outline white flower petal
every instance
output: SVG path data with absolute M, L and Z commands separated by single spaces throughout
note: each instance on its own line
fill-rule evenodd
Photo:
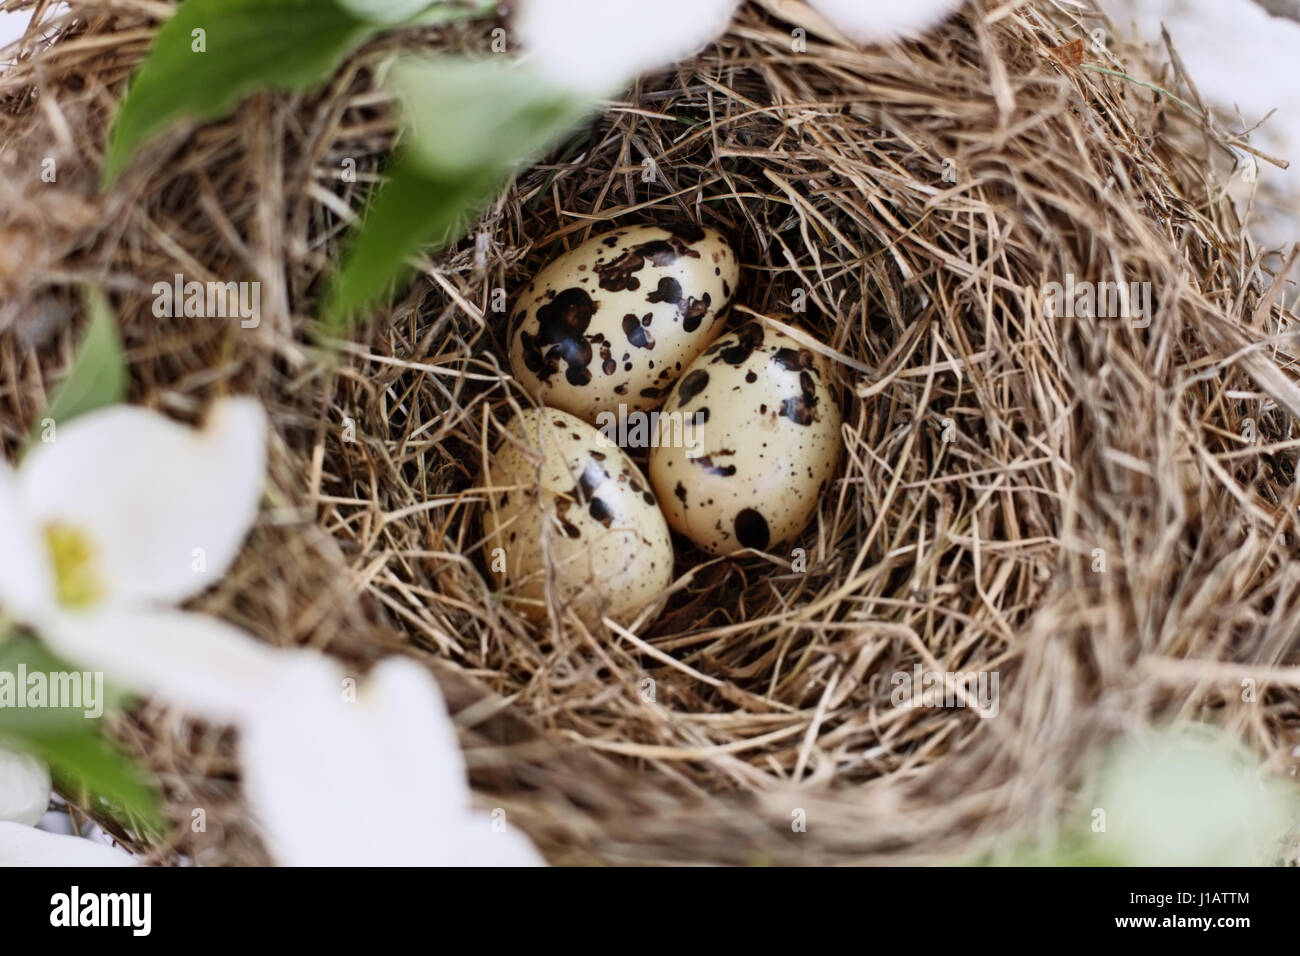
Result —
M 372 730 L 380 739 L 372 743 L 383 748 L 383 757 L 389 767 L 405 767 L 409 775 L 406 786 L 429 812 L 438 813 L 468 809 L 470 801 L 467 770 L 456 731 L 437 683 L 426 668 L 407 658 L 392 657 L 378 663 L 367 676 L 359 703 L 367 711 Z
M 53 604 L 54 596 L 51 568 L 43 542 L 23 510 L 14 474 L 5 462 L 0 461 L 0 611 L 25 623 L 36 623 Z
M 641 73 L 669 65 L 691 55 L 725 31 L 739 0 L 657 0 L 651 5 L 625 0 L 522 0 L 513 23 L 521 42 L 531 55 L 530 63 L 559 87 L 587 95 L 605 95 L 616 92 Z
M 809 5 L 814 7 L 847 36 L 864 45 L 915 36 L 942 22 L 962 5 L 965 0 L 862 0 L 808 0 Z
M 134 858 L 124 852 L 77 836 L 53 834 L 18 823 L 0 822 L 0 867 L 114 867 L 135 866 Z
M 385 24 L 399 23 L 410 19 L 432 4 L 436 0 L 338 0 L 340 6 L 345 10 L 364 20 Z
M 408 659 L 388 659 L 375 667 L 353 701 L 346 699 L 345 671 L 323 656 L 305 653 L 283 670 L 266 707 L 246 723 L 239 743 L 246 796 L 265 833 L 270 854 L 283 866 L 373 866 L 468 865 L 495 860 L 521 865 L 538 859 L 522 836 L 469 825 L 469 794 L 463 757 L 436 683 L 423 667 Z
M 12 751 L 0 746 L 0 821 L 13 822 L 31 827 L 39 822 L 48 807 L 52 784 L 48 769 L 43 762 L 29 754 Z
M 150 600 L 176 603 L 204 589 L 228 569 L 255 517 L 265 474 L 266 420 L 259 404 L 244 398 L 216 402 L 204 429 L 190 429 L 148 409 L 118 405 L 80 417 L 59 429 L 55 442 L 36 445 L 18 471 L 21 503 L 31 523 L 41 527 L 57 522 L 87 536 L 96 573 L 112 601 L 129 603 Z
M 779 18 L 794 26 L 804 28 L 806 34 L 828 42 L 837 43 L 850 42 L 847 36 L 804 0 L 755 0 L 758 4 Z
M 270 853 L 277 862 L 285 866 L 364 865 L 370 827 L 383 827 L 396 814 L 372 793 L 370 754 L 363 753 L 365 736 L 360 719 L 354 721 L 356 704 L 343 701 L 343 671 L 325 656 L 305 651 L 282 667 L 263 707 L 242 726 L 239 747 L 244 792 L 255 817 L 260 821 Z M 396 826 L 387 838 L 396 838 Z
M 241 630 L 212 616 L 182 611 L 109 609 L 85 614 L 63 614 L 48 622 L 41 636 L 52 649 L 80 667 L 104 673 L 107 681 L 142 695 L 154 696 L 192 715 L 217 723 L 239 723 L 251 711 L 262 708 L 285 654 L 257 640 Z
M 545 861 L 527 836 L 514 827 L 494 828 L 495 819 L 490 813 L 474 812 L 461 818 L 443 834 L 449 848 L 445 864 L 457 866 L 510 867 L 529 867 L 546 866 Z

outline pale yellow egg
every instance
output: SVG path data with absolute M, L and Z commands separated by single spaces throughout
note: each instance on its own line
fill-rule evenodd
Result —
M 604 615 L 625 623 L 663 594 L 673 576 L 673 551 L 669 530 L 650 486 L 634 462 L 590 425 L 561 410 L 545 408 L 526 411 L 511 422 L 493 454 L 481 482 L 486 493 L 483 516 L 485 560 L 506 602 L 535 620 L 546 617 L 547 577 L 559 612 L 572 608 L 584 620 L 593 621 Z
M 599 412 L 638 411 L 657 408 L 682 370 L 722 332 L 724 312 L 735 290 L 740 268 L 735 253 L 717 230 L 688 225 L 624 227 L 588 240 L 545 266 L 517 296 L 513 305 L 509 333 L 510 363 L 513 374 L 541 404 L 565 410 L 593 424 Z

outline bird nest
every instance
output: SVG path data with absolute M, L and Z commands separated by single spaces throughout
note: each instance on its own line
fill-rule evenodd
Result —
M 1278 264 L 1253 245 L 1222 186 L 1225 164 L 1251 148 L 1215 131 L 1176 65 L 1150 66 L 1150 51 L 1078 43 L 1108 24 L 1049 3 L 972 5 L 918 42 L 864 49 L 792 33 L 792 25 L 750 4 L 718 42 L 679 68 L 648 77 L 514 182 L 452 250 L 420 259 L 413 284 L 387 309 L 337 343 L 320 341 L 317 319 L 326 279 L 398 132 L 393 103 L 379 83 L 384 64 L 400 49 L 487 50 L 485 24 L 391 33 L 367 45 L 310 95 L 254 94 L 230 119 L 176 131 L 145 149 L 111 192 L 97 190 L 108 122 L 164 11 L 158 3 L 71 1 L 67 14 L 46 7 L 53 39 L 0 76 L 0 430 L 11 458 L 66 367 L 84 322 L 76 286 L 90 280 L 108 290 L 126 340 L 132 400 L 192 420 L 219 394 L 255 394 L 273 420 L 270 474 L 260 520 L 228 578 L 194 603 L 277 645 L 322 648 L 362 674 L 381 655 L 410 654 L 434 671 L 456 715 L 479 803 L 504 809 L 554 863 L 870 863 L 972 859 L 1077 817 L 1086 755 L 1112 735 L 1177 715 L 1224 723 L 1282 773 L 1296 764 L 1300 605 L 1293 422 L 1300 400 Z M 493 310 L 493 290 L 514 290 L 554 255 L 614 225 L 667 222 L 712 225 L 733 240 L 743 266 L 731 326 L 751 311 L 798 328 L 833 352 L 846 452 L 811 526 L 786 548 L 717 559 L 676 540 L 675 584 L 658 614 L 631 631 L 557 612 L 536 624 L 496 593 L 482 551 L 480 470 L 504 421 L 531 401 L 508 373 L 506 312 Z M 257 863 L 267 856 L 239 795 L 235 734 L 145 701 L 111 728 L 158 776 L 173 832 L 151 845 L 102 821 L 152 862 Z M 199 280 L 248 275 L 262 282 L 262 323 L 153 316 L 150 288 L 178 272 Z M 973 706 L 899 706 L 898 687 L 926 672 L 997 675 L 996 716 Z M 1093 282 L 1102 293 L 1092 310 L 1052 291 Z M 1123 283 L 1131 315 L 1106 311 L 1107 283 Z M 40 179 L 43 158 L 57 161 L 57 187 Z M 81 794 L 67 794 L 76 812 L 96 812 Z

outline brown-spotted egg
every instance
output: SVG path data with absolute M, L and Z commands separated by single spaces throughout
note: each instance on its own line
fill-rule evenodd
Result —
M 617 412 L 621 403 L 630 411 L 657 408 L 682 370 L 722 332 L 722 314 L 736 287 L 739 269 L 736 255 L 717 230 L 686 225 L 624 227 L 588 240 L 545 266 L 517 297 L 510 323 L 510 361 L 513 374 L 544 405 L 560 408 L 594 424 L 599 411 Z
M 487 497 L 483 510 L 484 556 L 497 584 L 520 611 L 536 621 L 545 617 L 546 553 L 554 572 L 552 592 L 559 607 L 570 606 L 585 620 L 594 620 L 604 613 L 619 621 L 629 620 L 663 593 L 672 581 L 673 553 L 669 531 L 650 486 L 633 461 L 591 426 L 564 411 L 547 408 L 525 411 L 507 427 L 508 434 L 493 453 L 482 481 Z
M 765 550 L 795 536 L 806 526 L 831 483 L 841 449 L 841 415 L 831 392 L 827 359 L 772 326 L 753 320 L 713 343 L 683 372 L 660 414 L 678 413 L 694 422 L 693 442 L 653 448 L 649 463 L 650 479 L 670 525 L 706 551 L 724 556 L 747 548 Z

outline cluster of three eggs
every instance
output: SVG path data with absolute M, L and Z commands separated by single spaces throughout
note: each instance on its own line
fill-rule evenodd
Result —
M 723 556 L 749 548 L 765 550 L 796 535 L 810 520 L 839 459 L 841 421 L 824 358 L 772 324 L 753 320 L 724 335 L 725 313 L 739 278 L 738 258 L 723 237 L 713 229 L 677 225 L 627 227 L 593 238 L 548 264 L 514 302 L 508 333 L 512 373 L 544 407 L 525 411 L 508 425 L 485 471 L 484 544 L 497 585 L 510 593 L 529 617 L 543 617 L 547 576 L 555 598 L 587 619 L 602 614 L 626 621 L 662 595 L 674 577 L 670 526 L 706 551 Z M 650 438 L 649 482 L 615 438 L 630 431 Z M 622 418 L 618 432 L 607 426 Z

